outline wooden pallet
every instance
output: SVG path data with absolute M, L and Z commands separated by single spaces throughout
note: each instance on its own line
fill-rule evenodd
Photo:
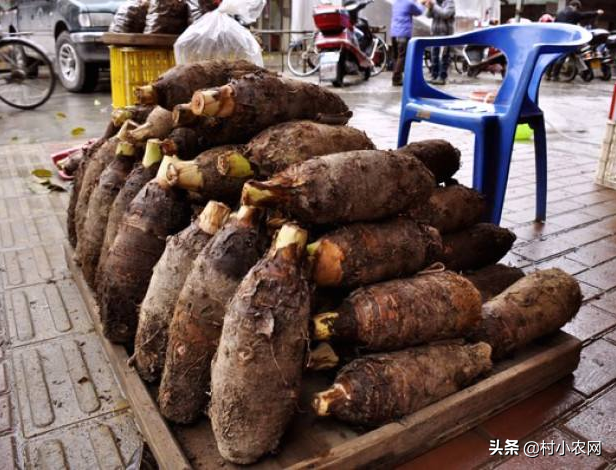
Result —
M 139 47 L 172 47 L 179 36 L 171 34 L 138 34 L 116 33 L 107 32 L 102 35 L 102 41 L 104 44 L 116 46 Z
M 489 377 L 467 388 L 398 421 L 370 431 L 364 431 L 347 426 L 332 419 L 317 418 L 310 411 L 308 400 L 312 393 L 327 388 L 332 380 L 321 374 L 309 376 L 305 381 L 301 409 L 285 434 L 279 454 L 265 459 L 247 468 L 268 470 L 285 468 L 298 469 L 387 468 L 416 456 L 472 428 L 481 422 L 543 389 L 574 371 L 580 359 L 581 341 L 561 331 L 509 360 L 498 363 Z M 124 347 L 112 344 L 103 337 L 96 303 L 79 269 L 72 260 L 73 249 L 66 242 L 65 247 L 68 264 L 127 398 L 131 405 L 136 421 L 162 469 L 174 470 L 188 468 L 209 469 L 224 465 L 225 468 L 246 468 L 224 462 L 218 453 L 209 423 L 205 418 L 193 426 L 168 425 L 157 409 L 155 388 L 146 386 L 135 371 L 127 365 L 127 354 Z

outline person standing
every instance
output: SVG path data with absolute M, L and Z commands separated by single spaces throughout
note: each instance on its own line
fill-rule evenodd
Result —
M 604 11 L 600 9 L 591 11 L 580 11 L 582 7 L 582 4 L 580 0 L 571 0 L 565 8 L 557 13 L 555 20 L 555 22 L 566 23 L 576 25 L 593 19 L 598 16 L 602 15 Z M 558 80 L 561 68 L 567 57 L 562 57 L 550 66 L 547 72 L 547 80 Z
M 556 22 L 567 23 L 576 25 L 592 19 L 603 14 L 605 12 L 601 9 L 589 11 L 580 11 L 582 7 L 582 4 L 580 0 L 571 0 L 565 8 L 559 12 L 558 12 L 555 20 Z
M 392 18 L 390 32 L 397 48 L 397 57 L 394 66 L 392 80 L 392 86 L 401 86 L 403 81 L 403 73 L 408 42 L 412 36 L 413 26 L 413 17 L 418 16 L 424 13 L 425 9 L 423 5 L 427 0 L 395 0 L 392 9 Z
M 445 36 L 454 34 L 455 12 L 455 5 L 454 0 L 426 0 L 427 16 L 433 19 L 431 27 L 431 36 Z M 442 85 L 446 83 L 450 61 L 450 49 L 448 46 L 442 47 L 438 46 L 431 49 L 431 75 L 432 79 L 429 82 L 433 84 Z

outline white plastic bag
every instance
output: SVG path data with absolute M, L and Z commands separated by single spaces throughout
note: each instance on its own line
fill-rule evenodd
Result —
M 260 45 L 248 30 L 231 16 L 239 16 L 245 23 L 253 23 L 258 19 L 265 5 L 265 0 L 223 0 L 218 9 L 206 14 L 190 26 L 176 41 L 174 48 L 176 63 L 181 64 L 196 62 L 212 58 L 227 59 L 245 59 L 263 67 L 263 60 Z

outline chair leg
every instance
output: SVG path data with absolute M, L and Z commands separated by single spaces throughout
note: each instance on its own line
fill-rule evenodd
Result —
M 409 135 L 412 122 L 412 120 L 407 120 L 401 117 L 399 129 L 398 140 L 397 147 L 399 148 L 405 146 L 408 142 Z
M 497 126 L 490 126 L 484 130 L 483 148 L 485 152 L 483 162 L 482 173 L 476 177 L 481 178 L 481 191 L 486 197 L 489 209 L 488 220 L 492 223 L 498 225 L 500 222 L 505 196 L 510 163 L 513 146 L 513 140 L 515 133 L 515 127 L 512 129 L 498 129 Z M 477 154 L 475 160 L 477 164 Z
M 536 172 L 536 221 L 546 221 L 547 192 L 547 159 L 546 136 L 545 125 L 543 117 L 540 117 L 530 125 L 534 131 L 535 160 Z
M 473 170 L 473 187 L 476 191 L 483 192 L 483 183 L 484 163 L 486 158 L 486 154 L 489 154 L 490 144 L 488 135 L 485 131 L 475 133 L 474 157 Z

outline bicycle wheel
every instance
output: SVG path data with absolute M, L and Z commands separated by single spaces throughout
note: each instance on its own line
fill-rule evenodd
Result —
M 19 109 L 34 109 L 47 101 L 53 92 L 56 79 L 51 61 L 38 47 L 26 40 L 14 38 L 0 40 L 0 100 L 9 105 Z
M 388 49 L 386 43 L 379 37 L 375 37 L 373 44 L 372 52 L 370 56 L 372 61 L 374 65 L 371 72 L 371 76 L 376 76 L 380 74 L 387 66 L 388 54 Z
M 287 54 L 287 64 L 292 73 L 297 76 L 304 77 L 311 75 L 317 72 L 319 68 L 319 54 L 314 44 L 314 35 L 306 36 L 292 43 L 289 47 Z
M 459 55 L 455 55 L 454 60 L 454 67 L 455 71 L 459 74 L 465 74 L 468 70 L 468 64 L 465 59 L 464 56 L 457 54 Z

